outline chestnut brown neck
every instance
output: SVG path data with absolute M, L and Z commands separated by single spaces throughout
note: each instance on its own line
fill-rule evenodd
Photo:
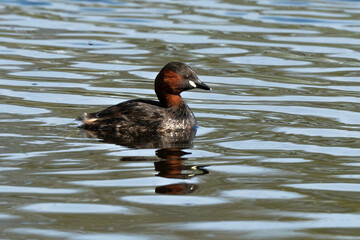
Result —
M 164 107 L 170 107 L 179 108 L 183 106 L 184 102 L 180 95 L 181 91 L 181 84 L 183 80 L 182 77 L 173 71 L 168 70 L 164 70 L 159 73 L 155 80 L 155 91 L 160 102 Z
M 184 103 L 184 102 L 181 96 L 180 95 L 168 94 L 164 94 L 160 97 L 158 97 L 161 104 L 166 107 L 180 108 Z

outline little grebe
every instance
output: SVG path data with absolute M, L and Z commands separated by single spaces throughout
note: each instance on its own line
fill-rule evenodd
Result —
M 138 99 L 126 101 L 110 107 L 98 112 L 88 114 L 86 113 L 77 119 L 83 122 L 82 128 L 91 130 L 110 131 L 115 131 L 121 134 L 132 134 L 157 133 L 181 130 L 186 130 L 193 129 L 196 125 L 196 118 L 186 103 L 185 103 L 180 95 L 181 92 L 195 88 L 207 90 L 212 90 L 206 84 L 200 81 L 192 68 L 184 63 L 178 62 L 170 62 L 163 67 L 155 79 L 155 91 L 159 101 L 146 100 Z

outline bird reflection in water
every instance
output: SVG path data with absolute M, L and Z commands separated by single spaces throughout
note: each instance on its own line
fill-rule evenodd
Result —
M 204 175 L 209 173 L 205 165 L 185 165 L 184 160 L 188 159 L 183 157 L 186 155 L 190 155 L 192 153 L 181 150 L 193 148 L 193 140 L 197 131 L 195 129 L 181 131 L 171 132 L 159 135 L 123 135 L 116 133 L 118 132 L 84 130 L 88 137 L 99 138 L 104 142 L 125 146 L 131 148 L 141 149 L 158 148 L 155 155 L 159 158 L 137 157 L 122 157 L 120 161 L 154 161 L 155 170 L 159 173 L 156 176 L 175 179 L 190 179 L 199 175 Z M 180 182 L 180 183 L 155 187 L 155 192 L 161 194 L 179 195 L 192 193 L 198 190 L 199 186 L 196 184 Z

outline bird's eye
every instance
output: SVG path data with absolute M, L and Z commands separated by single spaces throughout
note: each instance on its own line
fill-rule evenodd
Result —
M 185 78 L 189 78 L 189 77 L 188 73 L 185 77 Z

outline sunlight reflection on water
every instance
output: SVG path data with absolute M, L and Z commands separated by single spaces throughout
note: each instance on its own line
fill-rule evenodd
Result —
M 354 1 L 221 1 L 217 0 L 176 2 L 167 0 L 126 2 L 112 0 L 96 1 L 41 1 L 23 0 L 19 1 L 1 1 L 0 6 L 0 98 L 0 136 L 3 140 L 0 147 L 1 239 L 169 239 L 217 238 L 222 239 L 273 239 L 277 238 L 354 239 L 359 235 L 358 195 L 359 191 L 359 103 L 359 24 L 360 6 Z M 180 143 L 166 139 L 147 139 L 134 143 L 125 142 L 120 138 L 108 138 L 79 130 L 75 118 L 86 112 L 94 112 L 114 104 L 134 98 L 154 99 L 153 82 L 160 68 L 169 61 L 182 61 L 192 66 L 202 80 L 214 89 L 210 92 L 190 91 L 182 95 L 198 119 L 198 132 Z

